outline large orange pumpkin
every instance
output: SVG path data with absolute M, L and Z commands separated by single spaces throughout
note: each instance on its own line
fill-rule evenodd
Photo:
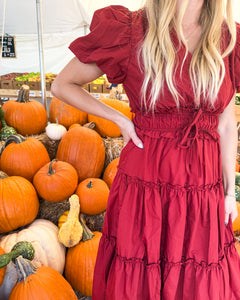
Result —
M 54 96 L 53 96 L 50 103 L 49 112 L 49 121 L 52 123 L 56 123 L 56 118 L 58 121 L 58 123 L 64 126 L 68 129 L 72 124 L 77 123 L 81 124 L 82 125 L 86 123 L 87 123 L 87 113 L 81 111 L 71 106 L 60 100 Z
M 88 128 L 82 127 L 74 127 L 66 133 L 60 142 L 57 152 L 56 157 L 58 160 L 65 161 L 69 163 L 76 169 L 78 173 L 79 181 L 92 177 L 100 177 L 103 169 L 105 158 L 105 150 L 104 145 L 102 139 L 98 133 Z
M 117 137 L 121 136 L 121 133 L 119 127 L 114 123 L 108 120 L 89 114 L 88 115 L 88 122 L 94 122 L 96 125 L 96 130 L 100 135 L 104 137 L 106 136 L 113 137 Z M 100 101 L 109 106 L 119 111 L 131 120 L 132 120 L 132 115 L 131 110 L 128 104 L 122 101 L 115 99 L 101 99 Z
M 87 227 L 81 219 L 80 220 L 83 227 L 83 238 L 78 245 L 75 246 L 68 249 L 66 258 L 65 271 L 65 276 L 68 281 L 74 289 L 84 295 L 88 296 L 92 296 L 93 276 L 99 244 L 102 233 L 95 231 L 92 233 Z
M 117 167 L 119 163 L 120 158 L 118 157 L 114 159 L 108 164 L 108 165 L 104 172 L 103 176 L 103 180 L 107 183 L 108 187 L 111 188 L 111 186 L 116 175 L 117 171 Z
M 0 268 L 0 286 L 1 286 L 5 275 L 6 269 L 6 267 L 2 267 L 4 268 Z M 5 252 L 0 246 L 0 255 L 4 254 Z
M 30 181 L 32 181 L 34 174 L 43 166 L 50 161 L 49 155 L 45 147 L 40 141 L 33 137 L 25 138 L 22 136 L 17 134 L 9 137 L 6 141 L 4 149 L 1 155 L 0 162 L 0 166 L 1 170 L 11 176 L 15 175 L 24 177 Z
M 78 181 L 78 176 L 77 172 L 74 167 L 70 164 L 62 161 L 58 161 L 55 159 L 50 163 L 48 163 L 38 170 L 33 179 L 33 183 L 39 195 L 44 199 L 51 202 L 56 202 L 65 200 L 69 198 L 73 194 L 77 187 Z
M 0 178 L 0 221 L 0 233 L 4 233 L 9 232 L 18 228 L 26 225 L 32 222 L 36 217 L 38 212 L 39 206 L 39 200 L 35 189 L 31 183 L 23 177 L 17 176 L 13 176 L 9 177 L 1 171 Z
M 75 193 L 78 195 L 80 204 L 81 212 L 90 215 L 94 215 L 99 214 L 106 210 L 107 206 L 107 202 L 109 194 L 109 190 L 108 186 L 105 181 L 99 178 L 89 178 L 84 180 L 79 184 Z
M 13 289 L 9 297 L 9 300 L 16 300 L 20 299 L 29 300 L 43 300 L 47 299 L 62 300 L 77 300 L 77 297 L 69 283 L 65 279 L 60 273 L 53 269 L 49 267 L 43 266 L 37 269 L 33 267 L 30 262 L 26 260 L 21 257 L 16 259 L 16 263 L 19 274 L 20 281 L 16 285 Z
M 14 127 L 17 131 L 19 133 L 25 136 L 28 135 L 40 134 L 44 131 L 47 124 L 47 112 L 44 106 L 39 102 L 35 100 L 29 100 L 29 86 L 23 85 L 20 90 L 18 96 L 17 100 L 10 100 L 4 103 L 3 107 L 5 120 L 9 126 Z

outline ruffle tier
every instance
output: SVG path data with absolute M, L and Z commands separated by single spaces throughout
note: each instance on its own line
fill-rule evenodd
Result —
M 239 281 L 240 267 L 240 260 L 234 244 L 235 240 L 233 233 L 231 220 L 226 227 L 224 223 L 224 199 L 222 183 L 219 181 L 211 185 L 191 187 L 172 186 L 166 183 L 155 184 L 141 180 L 136 177 L 130 177 L 119 169 L 114 181 L 103 229 L 103 235 L 100 242 L 94 277 L 93 300 L 189 300 L 240 300 L 240 285 Z

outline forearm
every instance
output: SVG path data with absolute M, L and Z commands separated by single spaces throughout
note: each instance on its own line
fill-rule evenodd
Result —
M 230 125 L 232 126 L 226 127 L 222 132 L 218 132 L 220 133 L 221 159 L 222 165 L 222 174 L 223 178 L 224 190 L 225 194 L 231 195 L 235 195 L 235 166 L 237 151 L 237 143 L 238 139 L 237 126 L 235 122 L 234 122 Z
M 52 94 L 64 102 L 76 108 L 89 114 L 92 114 L 104 118 L 113 122 L 117 124 L 117 125 L 121 123 L 126 117 L 121 113 L 105 104 L 95 98 L 89 93 L 79 85 L 75 83 L 65 82 L 54 82 L 52 89 Z

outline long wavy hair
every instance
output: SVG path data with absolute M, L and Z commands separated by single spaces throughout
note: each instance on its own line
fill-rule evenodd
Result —
M 145 10 L 148 22 L 148 28 L 139 52 L 139 58 L 143 61 L 144 79 L 142 87 L 142 101 L 146 110 L 154 110 L 156 104 L 163 89 L 163 84 L 166 83 L 175 100 L 177 107 L 180 105 L 180 96 L 176 88 L 174 80 L 175 77 L 174 72 L 177 60 L 176 55 L 176 50 L 173 45 L 170 32 L 173 28 L 177 35 L 179 42 L 184 44 L 186 49 L 185 60 L 188 52 L 187 42 L 184 37 L 181 24 L 189 0 L 182 0 L 181 8 L 177 18 L 176 17 L 177 0 L 146 0 L 143 9 Z M 198 21 L 202 31 L 199 44 L 192 55 L 189 71 L 192 86 L 195 93 L 195 103 L 198 107 L 200 103 L 200 96 L 203 96 L 204 101 L 209 101 L 213 106 L 216 99 L 225 74 L 225 68 L 223 60 L 233 49 L 236 41 L 236 26 L 232 14 L 232 9 L 231 0 L 204 0 L 202 10 Z M 226 48 L 221 52 L 221 39 L 223 32 L 223 28 L 228 31 L 230 39 Z M 149 91 L 150 101 L 147 108 L 147 92 Z M 151 86 L 150 92 L 149 85 Z

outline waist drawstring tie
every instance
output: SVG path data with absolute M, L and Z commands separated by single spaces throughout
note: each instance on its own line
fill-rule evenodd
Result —
M 186 171 L 188 175 L 191 175 L 191 171 L 190 169 L 193 161 L 197 159 L 198 163 L 197 172 L 198 177 L 199 176 L 203 175 L 202 174 L 203 163 L 201 159 L 201 155 L 200 148 L 198 142 L 198 135 L 199 131 L 197 123 L 202 113 L 201 107 L 195 115 L 192 122 L 183 129 L 184 134 L 180 140 L 178 146 L 180 148 L 185 149 L 189 149 L 189 153 L 186 157 Z M 208 134 L 212 139 L 216 140 L 215 136 L 212 135 L 210 131 L 206 130 L 203 131 Z M 194 148 L 193 146 L 194 144 L 198 145 Z M 196 153 L 194 153 L 194 149 L 195 149 L 196 149 Z M 194 154 L 197 156 L 194 159 Z

